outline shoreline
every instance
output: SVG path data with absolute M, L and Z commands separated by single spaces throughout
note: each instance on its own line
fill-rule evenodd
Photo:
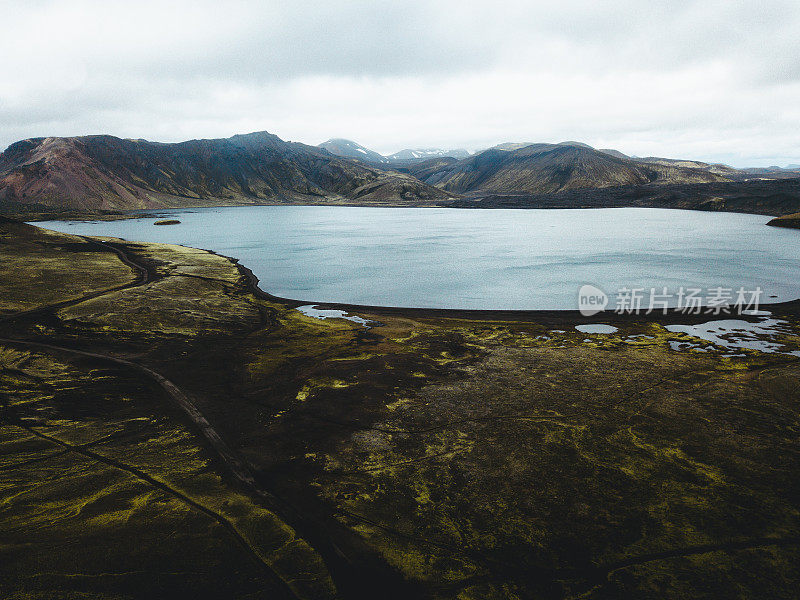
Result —
M 477 200 L 475 205 L 464 203 L 459 204 L 451 203 L 415 205 L 395 204 L 383 204 L 379 205 L 358 203 L 330 204 L 326 203 L 274 203 L 243 205 L 206 205 L 151 209 L 135 209 L 128 211 L 116 211 L 96 213 L 88 212 L 77 212 L 66 215 L 60 212 L 56 213 L 37 212 L 30 215 L 23 213 L 0 213 L 0 217 L 27 223 L 34 223 L 52 221 L 75 221 L 80 222 L 133 220 L 137 219 L 158 218 L 173 211 L 192 211 L 200 209 L 219 208 L 294 207 L 368 208 L 381 209 L 424 209 L 477 210 L 493 211 L 498 210 L 513 210 L 517 211 L 540 210 L 598 210 L 621 209 L 661 209 L 666 210 L 758 216 L 775 220 L 789 215 L 791 213 L 780 213 L 776 211 L 768 213 L 730 210 L 720 210 L 674 206 L 605 205 L 555 206 L 550 205 L 530 206 L 477 205 Z
M 662 312 L 620 314 L 613 311 L 605 311 L 589 316 L 582 315 L 578 309 L 469 309 L 447 308 L 405 307 L 310 301 L 282 297 L 270 293 L 260 288 L 258 277 L 237 258 L 224 255 L 211 250 L 201 249 L 207 252 L 225 258 L 233 263 L 247 280 L 252 293 L 262 299 L 280 303 L 292 308 L 309 305 L 353 313 L 363 313 L 372 315 L 430 319 L 445 319 L 508 322 L 534 322 L 544 324 L 588 324 L 593 323 L 614 324 L 648 322 L 675 324 L 696 324 L 718 319 L 738 319 L 756 323 L 760 315 L 726 313 L 712 314 L 705 312 L 706 306 L 700 314 L 689 314 L 673 308 L 668 309 L 666 313 Z M 759 304 L 759 310 L 769 311 L 773 314 L 800 315 L 800 298 L 789 301 Z
M 700 313 L 686 313 L 674 308 L 650 312 L 622 313 L 605 310 L 590 316 L 585 316 L 577 309 L 486 309 L 411 307 L 357 304 L 342 302 L 329 302 L 289 298 L 273 294 L 261 288 L 259 279 L 251 269 L 242 263 L 239 258 L 222 254 L 211 249 L 175 244 L 184 247 L 202 251 L 224 258 L 234 264 L 245 279 L 251 292 L 261 299 L 282 304 L 290 308 L 311 305 L 353 313 L 410 318 L 467 320 L 478 321 L 539 323 L 557 325 L 566 323 L 579 325 L 592 323 L 615 324 L 651 322 L 662 324 L 684 324 L 691 325 L 719 319 L 738 319 L 755 323 L 759 319 L 759 315 L 728 313 L 713 314 L 705 312 L 708 307 L 703 306 Z M 800 315 L 800 298 L 786 301 L 759 303 L 758 310 L 769 311 L 773 314 Z M 99 240 L 99 236 L 84 236 L 95 241 Z M 131 218 L 153 218 L 152 214 Z M 53 231 L 37 225 L 32 226 L 49 231 Z M 137 239 L 123 241 L 137 243 Z
M 490 193 L 479 195 L 467 194 L 443 200 L 393 200 L 366 202 L 338 197 L 312 198 L 259 199 L 255 202 L 233 202 L 212 198 L 203 199 L 174 197 L 191 203 L 187 205 L 126 209 L 98 209 L 90 210 L 53 208 L 41 205 L 29 206 L 24 204 L 0 206 L 0 215 L 27 222 L 55 220 L 118 220 L 153 217 L 161 212 L 188 209 L 275 206 L 320 206 L 374 208 L 438 208 L 531 210 L 617 208 L 656 208 L 757 215 L 767 217 L 781 217 L 798 212 L 795 206 L 766 206 L 758 201 L 764 197 L 755 193 L 748 197 L 738 193 L 730 196 L 731 204 L 724 201 L 725 194 L 712 200 L 690 202 L 681 194 L 671 195 L 676 189 L 697 194 L 713 184 L 684 184 L 688 187 L 685 191 L 681 184 L 663 186 L 625 186 L 606 188 L 590 188 L 545 194 L 513 193 L 504 194 Z M 780 181 L 784 185 L 800 184 L 800 178 L 791 178 Z M 760 180 L 747 180 L 739 185 L 761 185 Z

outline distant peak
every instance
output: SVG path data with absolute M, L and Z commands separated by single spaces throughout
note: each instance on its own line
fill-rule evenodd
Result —
M 575 141 L 564 141 L 556 144 L 562 146 L 573 146 L 588 149 L 594 150 L 594 148 L 586 143 Z
M 268 139 L 273 140 L 280 139 L 278 136 L 267 131 L 258 131 L 242 134 L 235 134 L 228 139 L 250 139 L 254 140 L 261 139 Z
M 333 138 L 321 143 L 317 146 L 335 155 L 349 158 L 353 158 L 364 161 L 376 163 L 383 163 L 388 162 L 386 157 L 355 142 L 344 138 Z

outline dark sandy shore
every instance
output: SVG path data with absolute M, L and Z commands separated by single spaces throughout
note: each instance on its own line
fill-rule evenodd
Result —
M 653 323 L 664 324 L 692 324 L 703 323 L 713 319 L 732 318 L 755 322 L 759 320 L 758 316 L 737 313 L 735 309 L 715 315 L 705 307 L 698 311 L 687 312 L 676 309 L 659 310 L 648 313 L 644 311 L 623 313 L 609 310 L 587 317 L 577 310 L 513 310 L 417 308 L 322 302 L 286 298 L 268 293 L 259 287 L 259 280 L 252 271 L 235 258 L 225 257 L 235 263 L 249 282 L 253 294 L 263 299 L 293 308 L 310 305 L 357 314 L 368 314 L 375 317 L 390 316 L 417 319 L 447 319 L 504 322 L 537 323 L 551 327 L 563 327 L 598 323 L 616 325 Z M 759 304 L 759 311 L 768 311 L 778 317 L 797 317 L 800 313 L 800 299 L 783 302 L 763 302 Z
M 293 308 L 307 303 L 277 298 L 258 290 L 253 274 L 230 259 L 192 248 L 82 238 L 3 221 L 0 226 L 0 486 L 3 490 L 1 596 L 13 598 L 582 598 L 791 597 L 800 574 L 798 399 L 800 360 L 788 354 L 728 349 L 663 328 L 666 323 L 708 321 L 709 315 L 583 316 L 573 311 L 453 311 L 326 305 L 381 323 L 370 329 L 346 320 L 308 318 Z M 800 349 L 798 302 L 764 306 L 786 324 L 775 340 L 787 351 Z M 612 323 L 619 331 L 604 335 L 580 333 L 574 324 Z

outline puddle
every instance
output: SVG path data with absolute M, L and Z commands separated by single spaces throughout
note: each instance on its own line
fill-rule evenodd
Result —
M 585 324 L 574 326 L 577 330 L 583 333 L 592 334 L 611 334 L 617 332 L 618 328 L 610 325 L 602 324 Z
M 764 315 L 764 311 L 758 311 L 761 320 L 756 322 L 733 319 L 716 320 L 696 325 L 668 325 L 664 327 L 669 331 L 675 333 L 682 333 L 708 341 L 719 347 L 731 350 L 749 349 L 767 353 L 779 353 L 800 356 L 800 350 L 788 351 L 783 343 L 776 341 L 778 335 L 792 333 L 787 322 Z M 670 346 L 675 350 L 687 349 L 683 345 L 690 344 L 687 342 L 670 342 Z
M 362 325 L 368 328 L 373 325 L 373 321 L 368 320 L 354 315 L 350 315 L 345 311 L 334 309 L 321 309 L 316 305 L 306 305 L 295 308 L 305 315 L 310 317 L 322 320 L 330 318 L 339 318 L 348 320 Z
M 672 350 L 678 351 L 695 350 L 701 352 L 708 352 L 709 348 L 701 346 L 700 344 L 682 341 L 669 341 L 669 345 Z

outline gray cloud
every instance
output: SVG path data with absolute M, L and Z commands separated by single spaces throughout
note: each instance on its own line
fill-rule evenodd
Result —
M 169 141 L 267 129 L 285 138 L 315 143 L 332 136 L 346 136 L 387 153 L 408 146 L 460 146 L 477 148 L 508 140 L 578 140 L 635 154 L 669 155 L 750 164 L 800 162 L 800 142 L 795 134 L 800 124 L 800 3 L 777 1 L 617 1 L 565 0 L 559 3 L 518 1 L 488 3 L 407 1 L 217 2 L 97 2 L 88 1 L 7 3 L 0 54 L 6 58 L 0 84 L 0 146 L 30 136 L 107 133 Z

